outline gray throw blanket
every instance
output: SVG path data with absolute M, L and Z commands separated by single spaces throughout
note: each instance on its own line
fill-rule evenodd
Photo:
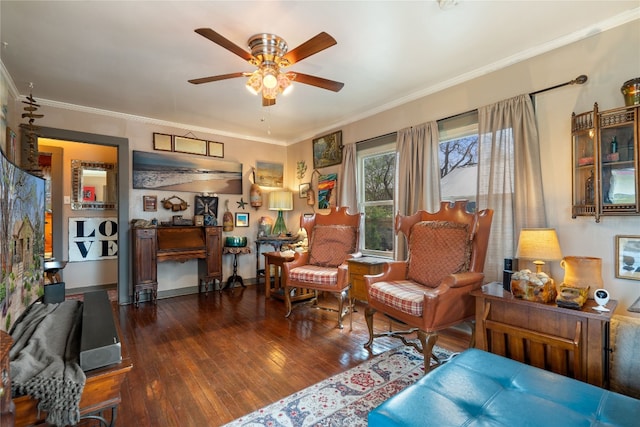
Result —
M 14 343 L 10 351 L 10 366 L 12 381 L 12 392 L 14 396 L 27 394 L 38 400 L 38 409 L 47 412 L 46 422 L 57 426 L 76 425 L 80 418 L 79 404 L 86 378 L 78 363 L 79 346 L 81 326 L 82 302 L 75 300 L 70 300 L 57 304 L 33 304 L 26 314 L 13 328 L 11 332 Z

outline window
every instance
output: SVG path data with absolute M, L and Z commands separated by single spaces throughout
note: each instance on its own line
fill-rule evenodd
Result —
M 439 133 L 439 153 L 441 200 L 454 200 L 468 199 L 467 210 L 474 212 L 476 207 L 478 150 L 478 123 L 477 112 L 473 112 L 438 121 Z
M 358 174 L 359 198 L 361 205 L 360 211 L 364 213 L 363 228 L 360 234 L 361 251 L 368 255 L 374 255 L 392 257 L 394 248 L 395 235 L 394 230 L 394 198 L 395 190 L 396 154 L 395 147 L 396 133 L 359 143 L 358 148 Z

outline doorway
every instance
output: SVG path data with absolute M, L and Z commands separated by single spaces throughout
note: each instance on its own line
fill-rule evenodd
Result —
M 129 207 L 130 168 L 129 153 L 129 142 L 127 138 L 116 137 L 54 128 L 40 127 L 39 137 L 51 139 L 83 143 L 96 145 L 116 147 L 117 151 L 118 176 L 117 189 L 118 198 L 117 211 L 117 218 L 119 226 L 118 240 L 117 275 L 117 282 L 118 304 L 131 304 L 129 284 L 130 254 L 129 241 L 128 217 Z M 53 218 L 53 254 L 62 254 L 62 246 L 58 249 L 56 241 L 62 245 L 62 234 L 56 239 L 56 229 L 62 230 L 62 218 L 57 222 L 55 212 Z M 63 194 L 56 195 L 52 194 L 52 209 L 62 211 Z M 59 209 L 55 206 L 59 202 Z

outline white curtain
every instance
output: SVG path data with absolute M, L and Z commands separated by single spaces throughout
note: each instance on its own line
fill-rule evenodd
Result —
M 338 206 L 347 206 L 349 213 L 354 213 L 359 212 L 357 196 L 357 183 L 356 179 L 357 175 L 357 161 L 356 144 L 346 144 L 343 149 L 343 160 L 340 173 L 338 180 L 340 182 Z
M 488 208 L 493 209 L 494 213 L 485 268 L 485 281 L 501 281 L 504 258 L 514 257 L 520 229 L 546 227 L 546 221 L 542 182 L 538 135 L 534 111 L 530 97 L 526 94 L 479 108 L 478 185 L 478 210 Z
M 409 128 L 402 129 L 398 133 L 397 142 L 398 162 L 397 166 L 396 205 L 398 213 L 402 215 L 410 215 L 419 210 L 434 212 L 438 210 L 440 205 L 440 172 L 438 159 L 439 145 L 438 127 L 437 122 L 433 121 Z M 399 235 L 396 242 L 396 259 L 406 259 L 406 244 L 404 236 Z

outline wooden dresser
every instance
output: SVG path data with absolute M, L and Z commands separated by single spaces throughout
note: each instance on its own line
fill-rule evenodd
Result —
M 559 307 L 554 303 L 540 303 L 514 298 L 510 292 L 504 291 L 501 284 L 493 283 L 471 293 L 476 299 L 476 347 L 497 354 L 531 365 L 580 380 L 601 387 L 608 388 L 609 372 L 609 324 L 618 302 L 614 300 L 608 302 L 609 312 L 600 312 L 592 309 L 598 305 L 592 300 L 588 300 L 580 310 Z
M 136 306 L 138 305 L 140 292 L 152 291 L 152 300 L 155 301 L 157 296 L 157 263 L 170 261 L 183 262 L 192 259 L 198 259 L 199 291 L 208 290 L 208 285 L 216 280 L 222 282 L 222 227 L 212 226 L 160 226 L 151 228 L 133 227 L 131 232 L 132 238 L 132 248 L 133 282 Z

